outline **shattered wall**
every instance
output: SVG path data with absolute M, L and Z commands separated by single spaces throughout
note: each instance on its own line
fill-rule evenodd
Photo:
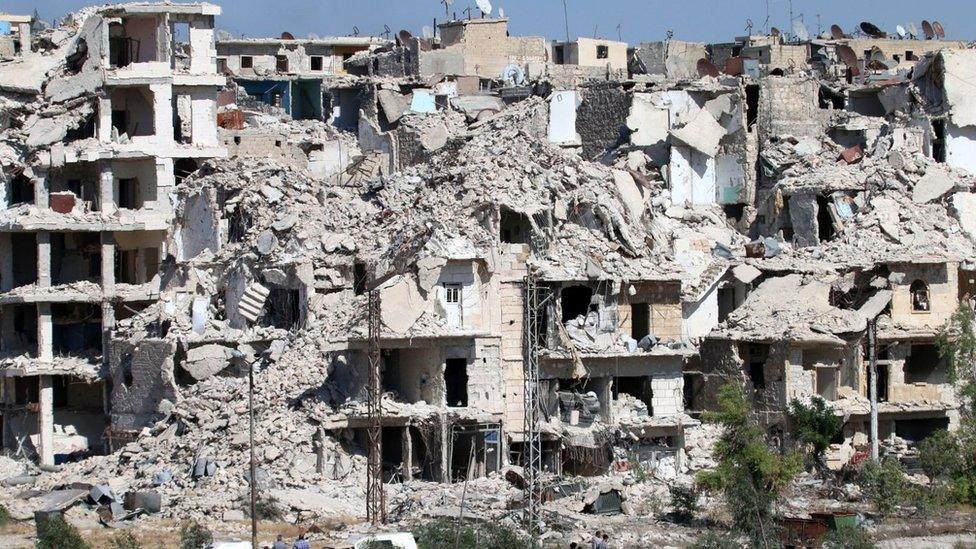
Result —
M 109 367 L 114 384 L 111 396 L 112 424 L 114 429 L 122 431 L 138 431 L 156 421 L 164 412 L 165 406 L 171 406 L 176 402 L 178 393 L 174 376 L 174 358 L 176 347 L 173 341 L 147 339 L 136 342 L 114 339 L 109 344 Z
M 618 143 L 621 138 L 621 130 L 626 127 L 626 121 L 630 107 L 630 98 L 618 83 L 584 85 L 580 90 L 581 101 L 577 110 L 576 130 L 582 141 L 583 157 L 590 159 L 595 158 L 607 149 Z

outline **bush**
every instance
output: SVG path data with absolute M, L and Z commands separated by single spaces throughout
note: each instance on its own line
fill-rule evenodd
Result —
M 89 549 L 90 547 L 84 540 L 76 528 L 61 517 L 53 517 L 43 523 L 43 527 L 38 529 L 38 538 L 36 545 L 36 549 Z
M 826 549 L 872 549 L 876 547 L 872 538 L 868 532 L 862 527 L 858 526 L 846 526 L 834 530 L 830 530 L 824 538 L 822 547 Z
M 275 498 L 271 496 L 260 496 L 259 494 L 255 503 L 255 513 L 259 520 L 274 521 L 278 522 L 284 520 L 285 512 L 280 505 L 279 501 Z M 245 507 L 245 514 L 249 515 L 250 507 L 248 498 Z
M 462 549 L 528 549 L 532 547 L 531 541 L 523 537 L 517 532 L 497 522 L 467 524 L 457 525 L 455 520 L 447 518 L 439 518 L 427 521 L 415 529 L 414 533 L 419 549 L 443 549 L 447 547 Z
M 140 549 L 141 546 L 131 531 L 124 531 L 113 537 L 110 543 L 113 549 Z
M 10 522 L 11 518 L 9 511 L 4 505 L 0 505 L 0 528 L 4 527 Z
M 825 403 L 823 398 L 814 395 L 809 406 L 796 399 L 792 400 L 788 413 L 790 421 L 793 426 L 797 440 L 803 444 L 812 447 L 814 463 L 818 470 L 825 471 L 824 455 L 832 440 L 841 432 L 843 425 L 842 419 L 834 413 L 833 408 Z
M 919 443 L 917 447 L 919 454 L 919 465 L 931 479 L 953 476 L 963 469 L 960 444 L 956 436 L 945 430 L 939 430 Z
M 181 538 L 180 549 L 202 549 L 213 542 L 213 536 L 210 530 L 196 521 L 191 521 L 184 523 L 181 527 Z
M 905 503 L 912 495 L 907 482 L 904 471 L 899 461 L 892 457 L 885 457 L 880 464 L 869 460 L 865 465 L 860 475 L 859 482 L 867 497 L 874 505 L 879 515 L 883 517 L 889 517 L 897 506 Z
M 691 547 L 693 549 L 742 549 L 743 544 L 737 540 L 732 536 L 728 534 L 720 534 L 713 532 L 707 532 L 698 538 Z
M 694 519 L 700 509 L 698 502 L 699 494 L 694 485 L 690 485 L 672 484 L 669 489 L 673 511 L 674 518 L 680 522 L 688 522 Z

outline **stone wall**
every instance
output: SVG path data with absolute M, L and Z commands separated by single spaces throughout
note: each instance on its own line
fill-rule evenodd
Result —
M 137 431 L 151 425 L 161 417 L 160 407 L 164 400 L 175 403 L 178 391 L 175 383 L 174 366 L 175 343 L 167 340 L 145 339 L 136 342 L 114 339 L 109 342 L 109 365 L 113 387 L 111 397 L 111 422 L 113 430 L 122 431 Z
M 620 140 L 622 128 L 626 127 L 626 121 L 630 108 L 630 97 L 617 82 L 587 85 L 581 88 L 581 102 L 577 112 L 577 131 L 582 141 L 584 158 L 591 159 L 598 156 Z

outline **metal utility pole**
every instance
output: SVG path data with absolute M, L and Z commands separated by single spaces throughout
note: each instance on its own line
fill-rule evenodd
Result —
M 875 461 L 879 460 L 878 419 L 878 390 L 877 353 L 876 330 L 876 319 L 871 319 L 868 325 L 868 337 L 870 369 L 869 394 L 870 402 L 870 429 L 871 459 Z
M 257 494 L 256 490 L 257 480 L 256 469 L 257 471 L 254 443 L 255 424 L 254 415 L 254 362 L 250 362 L 248 370 L 249 392 L 249 438 L 250 460 L 250 505 L 251 527 L 251 534 L 252 548 L 258 549 L 257 534 L 257 527 L 256 504 Z
M 531 273 L 524 278 L 523 305 L 524 418 L 524 467 L 526 486 L 525 526 L 535 545 L 538 545 L 538 538 L 541 533 L 541 493 L 540 478 L 542 470 L 541 437 L 538 425 L 540 416 L 538 347 L 540 297 L 537 278 Z
M 368 395 L 368 441 L 369 445 L 366 494 L 367 498 L 367 519 L 375 526 L 386 522 L 385 497 L 383 486 L 382 457 L 382 415 L 380 365 L 380 313 L 381 309 L 380 292 L 377 288 L 368 293 L 368 360 L 369 366 Z

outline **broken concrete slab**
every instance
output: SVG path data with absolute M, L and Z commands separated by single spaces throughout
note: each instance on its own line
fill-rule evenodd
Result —
M 671 130 L 670 135 L 675 139 L 710 157 L 714 157 L 718 154 L 719 143 L 726 134 L 726 130 L 705 110 L 700 110 L 696 116 L 685 125 L 679 128 Z
M 226 368 L 230 365 L 232 357 L 232 348 L 217 344 L 208 344 L 187 350 L 186 359 L 182 366 L 196 381 L 201 381 L 207 379 Z
M 952 203 L 953 214 L 960 224 L 962 231 L 976 242 L 976 193 L 966 193 L 958 192 L 952 195 Z
M 640 188 L 638 187 L 633 178 L 629 173 L 622 170 L 613 170 L 614 184 L 617 192 L 617 196 L 623 204 L 630 218 L 630 222 L 638 222 L 641 218 L 645 209 L 645 198 Z
M 924 204 L 940 198 L 947 193 L 954 187 L 954 183 L 944 168 L 937 166 L 930 166 L 923 177 L 916 183 L 912 193 L 912 201 L 917 204 Z
M 381 312 L 381 320 L 392 332 L 400 334 L 406 333 L 420 318 L 427 308 L 427 302 L 420 294 L 417 284 L 412 277 L 401 275 L 392 279 L 382 286 L 380 290 L 381 303 L 383 304 Z

